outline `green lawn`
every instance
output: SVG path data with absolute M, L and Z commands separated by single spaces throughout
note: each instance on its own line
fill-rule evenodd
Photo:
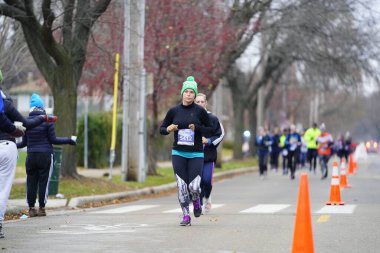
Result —
M 142 183 L 129 181 L 125 182 L 121 181 L 120 176 L 114 176 L 112 182 L 109 181 L 107 177 L 99 178 L 84 178 L 80 180 L 70 179 L 62 179 L 59 183 L 59 193 L 65 194 L 65 198 L 70 198 L 80 196 L 103 194 L 115 192 L 125 191 L 147 187 L 161 185 L 173 182 L 175 181 L 173 171 L 171 167 L 165 168 L 158 168 L 157 171 L 159 175 L 157 176 L 147 176 L 146 180 Z M 248 158 L 241 160 L 224 162 L 221 169 L 217 167 L 215 172 L 225 171 L 240 168 L 255 166 L 257 163 L 255 158 Z M 10 199 L 25 198 L 25 184 L 16 184 L 12 188 Z M 22 167 L 18 167 L 16 175 L 20 177 L 25 177 L 25 168 L 24 165 Z M 21 154 L 19 160 L 25 159 Z
M 26 152 L 22 151 L 20 151 L 19 150 L 18 155 L 17 165 L 15 178 L 24 178 L 26 175 L 25 168 Z
M 17 166 L 22 166 L 24 167 L 25 166 L 26 154 L 28 154 L 24 151 L 19 151 L 18 154 Z

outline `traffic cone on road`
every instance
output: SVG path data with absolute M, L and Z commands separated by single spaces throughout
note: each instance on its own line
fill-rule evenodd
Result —
M 330 199 L 327 203 L 326 201 L 326 205 L 344 205 L 344 202 L 341 201 L 340 191 L 339 180 L 338 166 L 337 161 L 334 161 L 333 164 L 332 177 L 330 191 Z
M 346 168 L 345 167 L 346 165 L 345 158 L 343 158 L 341 159 L 341 163 L 340 178 L 339 176 L 340 180 L 340 188 L 351 188 L 351 184 L 350 186 L 347 182 Z
M 354 162 L 354 160 L 352 154 L 350 154 L 349 157 L 349 161 L 348 165 L 349 163 L 348 169 L 348 173 L 349 175 L 353 175 L 354 173 L 354 165 L 355 167 Z
M 354 173 L 355 175 L 358 168 L 357 167 L 357 163 L 355 159 L 354 160 L 353 164 L 354 162 Z
M 292 253 L 313 253 L 314 251 L 312 231 L 311 216 L 309 195 L 308 178 L 307 173 L 302 173 L 300 179 L 300 183 L 298 199 L 297 210 L 296 216 L 294 233 L 292 249 Z

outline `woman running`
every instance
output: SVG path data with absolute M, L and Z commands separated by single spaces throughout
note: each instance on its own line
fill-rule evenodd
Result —
M 174 132 L 174 140 L 172 150 L 172 163 L 177 183 L 178 197 L 183 214 L 183 219 L 180 224 L 182 226 L 190 226 L 191 222 L 189 206 L 191 200 L 194 208 L 194 216 L 199 217 L 203 211 L 200 202 L 200 184 L 204 158 L 204 154 L 202 140 L 203 135 L 211 133 L 212 130 L 207 112 L 204 108 L 194 103 L 195 98 L 198 92 L 197 85 L 192 76 L 189 76 L 183 84 L 181 91 L 182 103 L 173 107 L 168 111 L 160 128 L 161 135 L 167 135 Z

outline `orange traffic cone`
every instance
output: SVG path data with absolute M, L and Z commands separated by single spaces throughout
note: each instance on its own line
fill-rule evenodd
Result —
M 340 190 L 339 183 L 339 179 L 338 166 L 337 161 L 334 161 L 333 164 L 332 177 L 330 191 L 330 199 L 327 203 L 326 201 L 326 205 L 344 205 L 344 202 L 341 201 Z
M 347 178 L 345 166 L 346 166 L 345 163 L 345 158 L 342 158 L 341 161 L 340 179 L 340 188 L 351 188 L 351 184 L 350 186 L 347 182 Z
M 296 216 L 294 233 L 292 249 L 292 253 L 302 252 L 303 253 L 313 253 L 314 251 L 312 231 L 311 216 L 309 195 L 308 178 L 307 173 L 302 173 L 300 179 L 300 183 L 298 199 L 297 210 Z
M 350 154 L 349 159 L 348 174 L 350 175 L 354 174 L 354 162 L 352 154 Z
M 357 165 L 357 163 L 354 159 L 354 163 L 353 161 L 354 165 L 353 164 L 354 169 L 354 174 L 356 174 L 357 168 L 358 170 Z

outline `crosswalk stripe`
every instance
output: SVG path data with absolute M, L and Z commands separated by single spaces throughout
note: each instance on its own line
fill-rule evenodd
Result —
M 283 210 L 291 206 L 290 204 L 260 204 L 238 212 L 244 214 L 248 213 L 259 214 L 272 214 Z M 130 205 L 127 206 L 109 209 L 105 209 L 89 212 L 95 214 L 119 214 L 132 212 L 159 207 L 161 205 Z M 327 205 L 313 213 L 320 214 L 350 214 L 354 212 L 356 205 Z M 162 211 L 162 213 L 182 213 L 181 208 L 169 209 L 171 210 Z M 223 207 L 226 204 L 212 204 L 212 210 Z M 190 212 L 193 212 L 193 205 L 189 205 Z
M 118 214 L 131 212 L 143 210 L 156 207 L 159 205 L 133 205 L 131 206 L 127 206 L 118 208 L 102 210 L 98 211 L 91 212 L 91 213 L 104 214 Z
M 325 206 L 316 212 L 316 213 L 323 214 L 348 214 L 353 213 L 354 209 L 355 209 L 356 205 L 327 205 Z
M 252 207 L 239 212 L 242 213 L 274 213 L 282 210 L 290 206 L 291 205 L 285 204 L 260 204 L 253 207 Z
M 182 213 L 182 209 L 180 208 L 175 208 L 177 209 L 173 209 L 162 212 L 164 213 Z M 212 204 L 212 208 L 211 210 L 222 207 L 223 206 L 225 205 L 223 204 Z M 190 206 L 190 212 L 193 212 L 193 206 Z

